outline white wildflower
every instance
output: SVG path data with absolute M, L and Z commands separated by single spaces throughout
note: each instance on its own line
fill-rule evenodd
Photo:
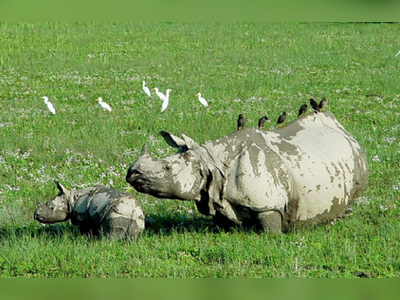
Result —
M 380 209 L 383 211 L 385 211 L 389 208 L 388 207 L 384 205 L 380 205 Z
M 379 162 L 380 164 L 381 160 L 378 155 L 374 155 L 372 158 L 372 161 L 377 162 Z

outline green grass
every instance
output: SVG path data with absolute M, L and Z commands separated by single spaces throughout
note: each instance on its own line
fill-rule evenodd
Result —
M 398 234 L 400 229 L 399 120 L 399 91 L 400 57 L 394 57 L 399 50 L 398 38 L 400 30 L 399 24 L 341 23 L 142 23 L 138 24 L 126 23 L 0 23 L 0 276 L 5 277 L 355 277 L 361 274 L 373 277 L 400 277 L 400 245 Z M 247 113 L 248 126 L 256 126 L 258 118 L 266 114 L 271 120 L 271 129 L 282 111 L 289 111 L 288 122 L 295 120 L 300 104 L 312 96 L 319 101 L 324 95 L 329 99 L 328 108 L 365 148 L 370 166 L 369 185 L 349 216 L 332 223 L 314 228 L 297 228 L 293 233 L 278 236 L 233 230 L 229 232 L 219 231 L 208 218 L 200 215 L 192 202 L 158 199 L 138 193 L 125 182 L 127 168 L 139 154 L 143 143 L 149 142 L 149 151 L 160 158 L 173 152 L 158 134 L 161 129 L 175 134 L 184 133 L 202 143 L 234 132 L 238 113 Z M 56 195 L 55 178 L 70 188 L 80 188 L 100 183 L 131 192 L 141 202 L 145 213 L 147 230 L 137 242 L 98 240 L 79 235 L 76 228 L 67 223 L 44 227 L 32 219 L 35 205 Z M 151 88 L 172 89 L 169 108 L 161 115 L 161 101 L 153 97 L 149 99 L 141 90 L 142 79 Z M 101 110 L 95 100 L 100 96 L 114 108 L 112 114 Z M 41 98 L 45 94 L 54 105 L 58 113 L 51 116 Z M 195 95 L 199 91 L 209 101 L 210 109 L 203 109 Z

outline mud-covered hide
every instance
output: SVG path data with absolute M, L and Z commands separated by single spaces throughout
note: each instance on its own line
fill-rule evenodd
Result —
M 118 239 L 123 238 L 135 239 L 144 230 L 145 224 L 145 218 L 141 207 L 136 200 L 131 194 L 115 189 L 99 185 L 89 188 L 78 190 L 68 191 L 61 183 L 56 182 L 58 188 L 60 192 L 57 196 L 44 203 L 37 203 L 34 219 L 45 224 L 55 223 L 70 220 L 72 224 L 78 226 L 81 232 L 96 235 L 102 235 Z
M 225 219 L 237 224 L 247 224 L 261 222 L 263 226 L 277 226 L 276 217 L 280 215 L 282 226 L 270 231 L 287 230 L 292 224 L 314 224 L 328 221 L 344 214 L 349 203 L 361 194 L 367 184 L 368 170 L 365 153 L 357 141 L 349 134 L 330 112 L 321 112 L 317 114 L 312 113 L 283 127 L 268 131 L 251 128 L 238 131 L 214 141 L 210 141 L 200 145 L 192 139 L 182 134 L 180 138 L 166 132 L 161 133 L 168 145 L 178 148 L 178 153 L 163 159 L 157 159 L 149 155 L 144 145 L 141 156 L 128 168 L 126 179 L 137 191 L 162 198 L 196 201 L 197 208 L 203 214 Z M 268 214 L 275 217 L 270 220 Z

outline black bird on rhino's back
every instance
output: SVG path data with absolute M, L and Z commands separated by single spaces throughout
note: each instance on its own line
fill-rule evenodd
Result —
M 277 121 L 278 126 L 279 125 L 284 123 L 286 119 L 286 111 L 284 111 L 279 117 Z
M 308 108 L 307 104 L 305 103 L 307 102 L 303 102 L 303 103 L 300 108 L 299 110 L 298 117 L 299 117 L 306 113 L 306 112 Z
M 320 110 L 318 103 L 312 98 L 309 99 L 311 107 L 315 110 L 313 111 L 319 112 Z
M 323 97 L 319 104 L 319 109 L 322 110 L 326 110 L 324 109 L 327 103 L 327 101 L 326 97 Z
M 269 122 L 269 118 L 266 116 L 264 116 L 260 118 L 258 122 L 258 129 L 262 129 L 267 121 L 268 122 Z
M 240 130 L 245 128 L 245 118 L 243 118 L 247 115 L 245 114 L 240 114 L 237 120 L 237 130 Z

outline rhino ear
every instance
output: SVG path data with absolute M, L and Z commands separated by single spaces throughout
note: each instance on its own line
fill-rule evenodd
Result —
M 173 135 L 168 132 L 164 131 L 160 131 L 160 133 L 168 145 L 175 148 L 179 148 L 184 145 L 185 145 L 185 141 L 176 136 Z
M 58 182 L 58 180 L 56 180 L 54 181 L 57 186 L 57 187 L 60 192 L 60 194 L 66 194 L 68 191 L 63 185 Z
M 196 149 L 200 147 L 199 144 L 189 137 L 183 134 L 181 134 L 182 138 L 183 138 L 184 142 L 187 146 L 188 149 L 192 149 L 192 150 Z

